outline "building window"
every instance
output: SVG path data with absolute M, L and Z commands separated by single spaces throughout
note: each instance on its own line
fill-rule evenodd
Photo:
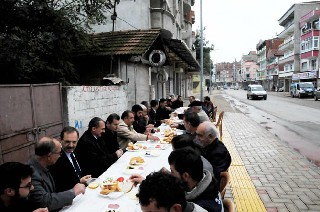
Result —
M 313 71 L 317 69 L 317 60 L 311 60 L 310 64 L 311 68 L 310 66 L 311 70 L 312 71 Z
M 313 49 L 317 50 L 318 48 L 319 50 L 319 37 L 313 37 Z
M 319 48 L 319 37 L 317 36 L 313 37 L 311 37 L 305 40 L 301 41 L 301 53 L 303 53 L 314 50 L 318 50 Z
M 303 62 L 301 67 L 302 69 L 302 71 L 307 71 L 307 62 Z

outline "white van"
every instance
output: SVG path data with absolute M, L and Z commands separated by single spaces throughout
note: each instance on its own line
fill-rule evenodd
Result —
M 256 99 L 260 98 L 266 100 L 267 98 L 267 93 L 261 85 L 248 85 L 247 95 L 247 99 Z
M 292 83 L 290 86 L 290 94 L 292 98 L 296 97 L 300 98 L 302 97 L 306 97 L 311 96 L 309 97 L 314 97 L 314 86 L 312 82 L 302 82 L 298 83 Z

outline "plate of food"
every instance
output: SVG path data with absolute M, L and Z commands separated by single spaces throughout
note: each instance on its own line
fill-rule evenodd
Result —
M 113 199 L 115 199 L 120 198 L 123 194 L 124 196 L 124 192 L 117 191 L 113 191 L 101 190 L 99 194 L 101 197 L 105 197 Z
M 126 174 L 132 175 L 133 174 L 142 174 L 144 172 L 144 168 L 143 166 L 139 166 L 129 165 L 124 169 L 123 173 Z
M 128 145 L 129 146 L 125 149 L 128 151 L 133 151 L 133 152 L 142 150 L 143 148 L 144 147 L 140 144 L 134 144 L 131 142 L 129 142 Z
M 146 163 L 144 159 L 142 157 L 138 156 L 136 157 L 132 157 L 129 162 L 129 165 L 135 166 L 139 166 L 146 165 Z
M 133 187 L 134 184 L 130 181 L 125 181 L 123 177 L 120 177 L 115 180 L 113 180 L 115 179 L 110 177 L 103 181 L 100 186 L 101 187 L 101 191 L 99 193 L 100 196 L 104 197 L 108 197 L 114 199 L 121 197 L 124 193 L 127 193 L 131 191 Z

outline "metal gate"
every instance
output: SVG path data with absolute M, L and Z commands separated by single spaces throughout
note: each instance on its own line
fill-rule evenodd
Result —
M 61 84 L 57 83 L 52 83 L 50 84 L 34 84 L 12 85 L 0 85 L 0 164 L 10 161 L 26 162 L 30 157 L 34 155 L 34 143 L 39 140 L 44 135 L 57 137 L 63 128 L 63 118 L 61 91 Z

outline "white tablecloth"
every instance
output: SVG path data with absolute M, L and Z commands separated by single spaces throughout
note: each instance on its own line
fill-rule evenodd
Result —
M 74 200 L 72 205 L 63 208 L 61 211 L 88 212 L 88 211 L 99 212 L 104 212 L 108 211 L 108 206 L 111 204 L 116 204 L 120 206 L 119 211 L 130 212 L 140 212 L 140 206 L 137 198 L 135 198 L 135 195 L 138 191 L 138 187 L 136 187 L 130 192 L 118 198 L 113 199 L 106 196 L 100 195 L 101 188 L 99 187 L 95 189 L 86 188 L 86 191 L 84 195 L 78 195 Z M 127 151 L 123 156 L 118 159 L 119 160 L 107 169 L 96 181 L 101 182 L 109 177 L 113 177 L 115 180 L 119 177 L 124 177 L 125 180 L 130 177 L 131 173 L 128 173 L 127 167 L 131 158 L 136 156 L 140 156 L 144 159 L 146 164 L 143 167 L 143 173 L 139 173 L 145 177 L 150 173 L 154 171 L 159 171 L 163 167 L 170 169 L 168 162 L 168 157 L 172 149 L 171 144 L 167 144 L 160 147 L 166 148 L 159 150 L 152 150 L 155 156 L 146 156 L 146 151 L 150 150 L 142 150 L 135 152 L 131 152 Z M 158 143 L 147 141 L 149 142 L 139 142 L 141 145 L 149 147 L 155 147 Z M 161 126 L 161 130 L 168 127 L 164 126 Z M 160 133 L 157 136 L 162 137 Z

